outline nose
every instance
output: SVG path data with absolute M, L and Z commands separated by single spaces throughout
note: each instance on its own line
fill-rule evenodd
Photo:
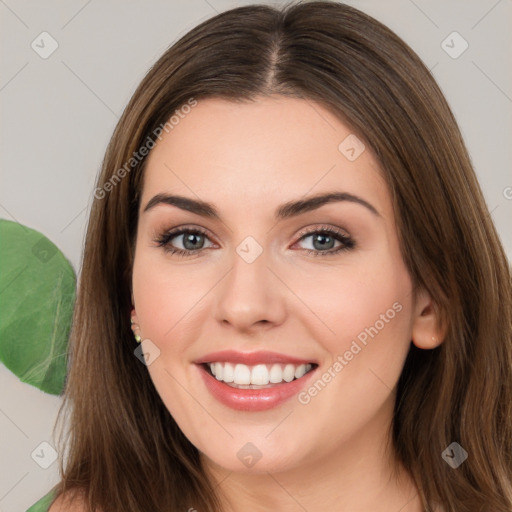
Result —
M 286 314 L 285 301 L 286 288 L 269 266 L 269 262 L 265 250 L 257 259 L 249 263 L 235 253 L 232 268 L 218 286 L 215 301 L 215 319 L 225 327 L 230 327 L 238 332 L 251 333 L 272 328 L 283 323 Z

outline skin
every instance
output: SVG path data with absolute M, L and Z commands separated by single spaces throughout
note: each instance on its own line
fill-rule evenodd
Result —
M 158 393 L 188 439 L 199 449 L 205 468 L 221 494 L 225 511 L 255 511 L 273 509 L 287 512 L 309 510 L 421 512 L 416 486 L 399 466 L 396 479 L 391 470 L 395 457 L 385 449 L 395 400 L 395 390 L 411 341 L 421 348 L 433 348 L 443 340 L 430 298 L 424 291 L 412 294 L 412 282 L 401 257 L 390 194 L 378 162 L 368 146 L 354 162 L 337 149 L 352 130 L 320 105 L 310 101 L 273 96 L 250 103 L 235 103 L 215 98 L 202 100 L 151 150 L 144 178 L 133 271 L 133 315 L 146 347 L 158 347 L 160 355 L 147 367 Z M 328 370 L 366 327 L 372 326 L 397 302 L 402 309 L 305 405 L 295 397 L 268 411 L 237 412 L 218 402 L 206 388 L 194 360 L 214 350 L 233 349 L 244 352 L 269 350 L 319 362 L 315 380 Z M 283 203 L 336 189 L 361 197 L 378 211 L 377 215 L 358 203 L 346 201 L 330 203 L 298 216 L 276 222 L 273 211 Z M 201 253 L 183 257 L 168 253 L 156 241 L 163 233 L 182 226 L 207 230 Z M 355 240 L 355 248 L 330 255 L 310 255 L 306 249 L 320 251 L 313 235 L 300 239 L 300 231 L 329 226 L 341 231 Z M 209 219 L 164 203 L 143 211 L 149 200 L 161 193 L 181 195 L 214 203 L 223 220 Z M 262 249 L 260 257 L 248 264 L 235 250 L 248 235 L 254 238 Z M 258 448 L 262 458 L 249 469 L 236 454 L 249 441 Z M 175 236 L 171 244 L 183 250 L 184 236 Z M 342 242 L 336 242 L 323 250 L 336 250 Z

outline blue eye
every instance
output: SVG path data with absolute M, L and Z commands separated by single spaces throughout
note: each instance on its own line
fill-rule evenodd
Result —
M 162 235 L 156 240 L 157 244 L 167 252 L 172 254 L 176 254 L 184 256 L 196 254 L 204 249 L 205 240 L 209 240 L 205 232 L 198 229 L 181 229 L 174 231 L 168 232 Z M 172 240 L 181 238 L 181 242 L 183 249 L 173 247 Z
M 158 246 L 163 248 L 166 253 L 182 256 L 186 256 L 197 255 L 207 248 L 214 245 L 210 240 L 206 232 L 198 228 L 183 228 L 173 231 L 165 232 L 155 240 Z M 300 233 L 300 238 L 296 244 L 311 237 L 312 241 L 311 248 L 304 249 L 308 254 L 316 256 L 324 256 L 337 254 L 343 251 L 349 250 L 355 247 L 355 242 L 346 234 L 331 227 L 324 227 L 309 231 Z M 176 247 L 174 240 L 179 240 L 183 248 Z M 207 241 L 210 245 L 204 246 Z
M 301 237 L 297 243 L 308 238 L 312 238 L 311 249 L 306 248 L 307 253 L 314 256 L 324 256 L 337 254 L 343 251 L 349 250 L 355 247 L 355 242 L 349 236 L 342 232 L 330 227 L 322 227 L 321 229 L 317 229 L 307 232 L 301 233 Z M 335 248 L 336 241 L 339 245 Z

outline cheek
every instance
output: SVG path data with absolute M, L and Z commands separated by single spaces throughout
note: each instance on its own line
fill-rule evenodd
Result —
M 190 318 L 197 314 L 201 309 L 201 299 L 214 284 L 214 279 L 210 285 L 203 272 L 200 277 L 196 270 L 190 266 L 170 265 L 163 257 L 156 258 L 149 254 L 142 254 L 135 259 L 133 274 L 133 291 L 136 309 L 142 336 L 168 348 L 170 340 L 177 351 L 181 340 L 186 338 L 183 334 L 183 329 L 188 329 L 197 322 L 190 324 Z
M 329 355 L 319 376 L 320 382 L 316 381 L 299 399 L 306 404 L 312 401 L 319 417 L 343 416 L 348 410 L 353 412 L 359 426 L 370 419 L 381 406 L 390 399 L 392 391 L 401 373 L 410 344 L 412 325 L 412 284 L 408 273 L 400 258 L 393 258 L 388 256 L 370 261 L 360 261 L 361 267 L 332 270 L 301 287 L 297 278 L 297 294 L 307 298 L 307 305 L 314 314 L 303 315 L 303 323 L 309 325 L 312 335 Z M 332 436 L 338 435 L 334 429 Z
M 316 418 L 323 418 L 325 437 L 335 439 L 351 436 L 372 419 L 393 397 L 393 390 L 400 375 L 410 346 L 412 309 L 412 284 L 404 266 L 398 261 L 381 259 L 379 265 L 366 266 L 361 272 L 351 271 L 330 274 L 330 278 L 321 279 L 297 292 L 307 299 L 307 304 L 316 315 L 310 315 L 309 324 L 317 341 L 330 356 L 315 381 L 298 397 L 300 403 L 305 405 L 304 411 L 314 411 Z
M 369 341 L 377 337 L 388 340 L 387 343 L 407 343 L 410 329 L 411 301 L 412 284 L 405 268 L 402 263 L 383 258 L 376 262 L 362 262 L 359 271 L 352 266 L 344 268 L 329 268 L 316 274 L 314 278 L 305 280 L 295 276 L 293 288 L 298 297 L 303 297 L 308 309 L 309 324 L 316 332 L 315 338 L 322 343 L 328 353 L 337 354 L 349 349 L 352 341 L 357 340 L 361 346 L 369 346 Z
M 201 329 L 204 324 L 204 318 L 199 319 L 204 309 L 201 299 L 211 287 L 203 275 L 200 280 L 191 266 L 172 265 L 161 256 L 157 257 L 150 251 L 141 251 L 135 258 L 132 280 L 135 305 L 143 340 L 148 339 L 159 348 L 158 356 L 148 367 L 148 371 L 155 387 L 170 413 L 176 418 L 180 418 L 180 426 L 190 434 L 198 425 L 200 414 L 191 405 L 190 396 L 185 389 L 184 383 L 190 382 L 189 365 L 191 359 L 187 350 L 193 341 L 201 337 Z

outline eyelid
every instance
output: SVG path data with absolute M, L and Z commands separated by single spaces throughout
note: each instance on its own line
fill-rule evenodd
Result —
M 159 231 L 154 238 L 158 239 L 164 236 L 178 236 L 184 231 L 189 231 L 193 232 L 196 231 L 207 236 L 213 241 L 215 238 L 208 229 L 195 225 L 186 224 Z M 351 239 L 351 235 L 344 229 L 328 225 L 315 225 L 302 229 L 296 236 L 296 240 L 294 244 L 302 239 L 306 235 L 312 234 L 323 231 L 331 232 L 339 235 L 344 238 Z
M 306 228 L 300 231 L 297 236 L 298 236 L 297 241 L 301 240 L 304 236 L 320 232 L 328 232 L 336 234 L 343 238 L 350 239 L 352 238 L 346 230 L 332 226 L 328 225 L 317 225 L 310 227 Z
M 210 231 L 205 228 L 194 225 L 181 225 L 173 228 L 165 229 L 156 232 L 155 236 L 152 239 L 160 245 L 162 245 L 161 242 L 164 238 L 169 240 L 178 236 L 181 236 L 185 232 L 196 232 L 201 234 L 208 238 L 214 244 L 219 245 L 215 242 L 215 238 Z

